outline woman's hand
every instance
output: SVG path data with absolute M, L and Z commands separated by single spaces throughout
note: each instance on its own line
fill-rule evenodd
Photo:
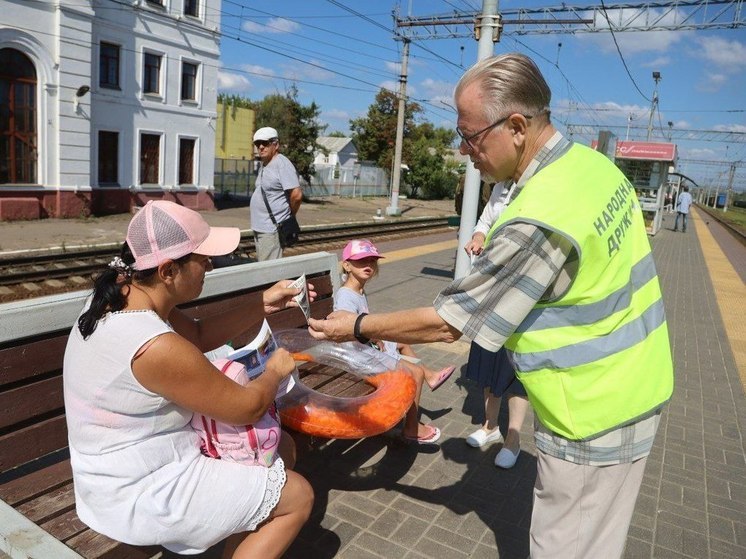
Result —
M 298 303 L 292 298 L 302 292 L 301 288 L 288 287 L 294 283 L 290 280 L 281 280 L 263 292 L 263 297 L 264 313 L 268 314 L 291 307 L 297 307 Z M 315 300 L 317 294 L 314 290 L 313 284 L 307 283 L 309 303 Z
M 331 340 L 335 342 L 340 342 L 351 341 L 355 339 L 353 333 L 355 321 L 359 315 L 345 311 L 336 311 L 328 315 L 325 320 L 309 319 L 309 332 L 314 339 L 327 340 Z
M 465 252 L 469 255 L 477 255 L 481 254 L 484 245 L 485 237 L 484 233 L 478 232 L 473 235 L 471 240 L 466 244 L 464 248 Z
M 275 373 L 281 381 L 294 371 L 296 367 L 295 362 L 289 352 L 283 348 L 277 348 L 266 362 L 265 372 Z

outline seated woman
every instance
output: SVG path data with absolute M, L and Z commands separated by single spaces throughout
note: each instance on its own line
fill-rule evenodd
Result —
M 416 384 L 416 392 L 414 402 L 406 414 L 402 435 L 406 440 L 422 444 L 437 443 L 441 434 L 441 430 L 433 425 L 423 424 L 419 421 L 419 404 L 423 382 L 426 382 L 432 391 L 440 387 L 454 372 L 456 366 L 449 366 L 439 371 L 431 370 L 409 360 L 419 360 L 410 345 L 380 340 L 371 340 L 374 346 L 399 360 L 400 366 L 411 375 Z M 344 284 L 334 295 L 334 310 L 343 310 L 359 314 L 369 312 L 367 297 L 365 293 L 365 284 L 378 274 L 378 259 L 383 258 L 370 240 L 353 240 L 348 242 L 343 251 L 341 268 Z
M 290 306 L 299 289 L 288 288 L 290 281 L 281 281 L 263 292 L 263 310 L 237 305 L 217 316 L 195 321 L 175 307 L 200 295 L 206 272 L 212 269 L 210 256 L 230 254 L 240 241 L 238 228 L 211 228 L 199 214 L 169 201 L 150 202 L 132 218 L 120 256 L 96 280 L 93 293 L 70 335 L 64 358 L 64 393 L 78 517 L 95 530 L 120 541 L 136 545 L 160 545 L 176 553 L 197 554 L 226 538 L 224 558 L 281 557 L 309 516 L 314 492 L 303 477 L 285 468 L 294 462 L 294 446 L 289 436 L 283 437 L 280 456 L 271 467 L 244 465 L 203 456 L 198 436 L 189 423 L 195 411 L 231 424 L 251 424 L 260 418 L 272 403 L 281 380 L 295 369 L 291 356 L 281 348 L 272 355 L 262 375 L 244 387 L 228 379 L 202 354 L 257 325 L 267 313 Z

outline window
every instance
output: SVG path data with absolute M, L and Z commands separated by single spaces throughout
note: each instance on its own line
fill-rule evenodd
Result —
M 199 0 L 184 0 L 184 14 L 195 17 L 199 16 Z
M 118 174 L 118 145 L 119 135 L 117 132 L 105 131 L 99 131 L 98 136 L 98 184 L 103 185 L 107 184 L 114 185 L 119 183 Z
M 197 77 L 198 65 L 193 63 L 183 62 L 182 67 L 181 100 L 186 101 L 196 101 Z
M 194 177 L 194 164 L 195 146 L 196 140 L 192 139 L 181 138 L 179 145 L 179 171 L 178 184 L 195 184 Z
M 37 180 L 37 92 L 36 72 L 32 61 L 20 51 L 4 47 L 0 52 L 0 184 L 16 183 L 35 184 Z
M 144 57 L 143 92 L 147 94 L 160 94 L 160 74 L 162 57 L 156 54 L 149 53 L 145 52 Z
M 159 184 L 159 168 L 160 140 L 161 136 L 157 134 L 141 134 L 140 157 L 140 184 Z
M 100 46 L 99 75 L 99 87 L 119 89 L 120 82 L 119 73 L 120 61 L 120 48 L 118 45 L 102 42 L 101 41 Z

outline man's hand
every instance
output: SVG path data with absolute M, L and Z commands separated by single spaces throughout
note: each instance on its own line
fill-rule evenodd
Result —
M 297 302 L 292 299 L 301 292 L 301 288 L 291 288 L 292 280 L 281 280 L 263 292 L 263 302 L 265 314 L 269 314 L 286 308 L 299 306 Z M 314 290 L 314 286 L 310 283 L 307 283 L 309 302 L 314 301 L 317 294 Z
M 480 232 L 478 232 L 473 235 L 471 240 L 466 244 L 464 248 L 465 252 L 469 255 L 478 255 L 482 252 L 484 244 L 485 238 L 486 238 L 484 234 Z
M 309 332 L 314 339 L 327 340 L 339 342 L 351 341 L 355 339 L 353 333 L 355 321 L 358 315 L 345 311 L 336 311 L 328 315 L 325 320 L 309 319 Z

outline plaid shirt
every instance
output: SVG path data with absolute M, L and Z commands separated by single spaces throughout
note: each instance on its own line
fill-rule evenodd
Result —
M 559 298 L 567 290 L 578 269 L 577 254 L 568 239 L 561 235 L 527 223 L 515 223 L 505 227 L 493 237 L 476 261 L 469 275 L 455 281 L 438 295 L 434 307 L 443 320 L 486 349 L 497 352 L 538 302 Z M 562 437 L 548 430 L 535 419 L 535 441 L 538 449 L 552 456 L 574 463 L 588 465 L 609 465 L 630 462 L 649 455 L 659 421 L 659 411 L 646 418 L 604 434 L 592 440 L 574 441 Z M 531 161 L 517 183 L 514 198 L 532 176 L 567 152 L 573 144 L 557 131 Z

